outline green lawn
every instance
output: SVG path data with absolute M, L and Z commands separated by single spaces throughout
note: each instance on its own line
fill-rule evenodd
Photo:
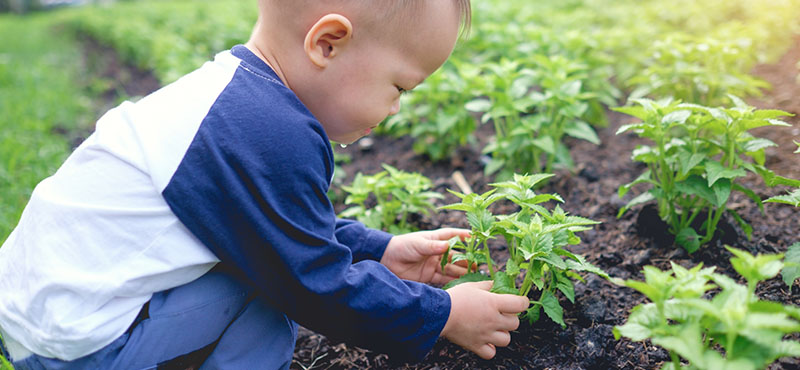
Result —
M 68 35 L 53 28 L 54 18 L 52 14 L 23 16 L 0 15 L 0 35 L 4 35 L 0 47 L 0 241 L 4 241 L 15 225 L 35 185 L 40 181 L 54 172 L 71 151 L 69 140 L 63 133 L 68 133 L 91 124 L 90 101 L 85 95 L 80 73 L 80 49 Z

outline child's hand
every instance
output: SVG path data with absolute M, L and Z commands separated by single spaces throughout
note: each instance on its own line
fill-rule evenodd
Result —
M 491 281 L 471 283 L 463 283 L 447 290 L 451 298 L 451 309 L 449 318 L 442 332 L 441 336 L 487 360 L 495 356 L 497 346 L 506 347 L 510 342 L 511 338 L 509 332 L 517 329 L 519 325 L 518 313 L 528 309 L 529 301 L 527 297 L 505 294 L 497 294 L 488 292 L 492 285 Z
M 423 231 L 394 236 L 390 241 L 380 261 L 384 265 L 397 276 L 403 279 L 425 283 L 444 284 L 466 273 L 466 264 L 459 265 L 447 264 L 443 273 L 440 263 L 442 255 L 448 248 L 447 240 L 455 236 L 466 238 L 469 234 L 469 230 L 450 228 L 428 231 Z

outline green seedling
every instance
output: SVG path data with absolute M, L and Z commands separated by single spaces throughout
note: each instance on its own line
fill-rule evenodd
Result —
M 411 92 L 402 96 L 403 109 L 397 114 L 388 118 L 385 124 L 380 126 L 381 130 L 396 136 L 409 134 L 416 139 L 412 149 L 419 154 L 424 154 L 436 162 L 449 157 L 460 147 L 475 144 L 477 140 L 473 134 L 477 126 L 477 121 L 465 107 L 466 103 L 474 99 L 473 94 L 480 90 L 479 68 L 469 63 L 460 62 L 456 59 L 450 59 L 444 66 Z
M 484 170 L 487 175 L 499 172 L 499 179 L 511 178 L 514 173 L 548 171 L 557 166 L 568 168 L 574 167 L 568 148 L 563 142 L 566 135 L 599 144 L 599 139 L 591 125 L 583 118 L 591 116 L 599 120 L 598 124 L 605 124 L 605 117 L 596 115 L 599 95 L 585 91 L 584 86 L 589 77 L 587 65 L 558 55 L 548 57 L 536 54 L 525 66 L 519 61 L 502 60 L 497 64 L 488 65 L 486 74 L 487 98 L 480 98 L 468 103 L 466 109 L 482 114 L 482 123 L 492 121 L 496 133 L 482 152 L 491 155 L 491 160 Z
M 785 282 L 790 288 L 799 277 L 800 279 L 800 243 L 795 243 L 789 247 L 785 255 L 784 267 L 781 273 L 784 282 Z
M 631 94 L 633 97 L 654 96 L 658 97 L 671 96 L 682 101 L 704 105 L 716 105 L 730 103 L 729 95 L 746 96 L 761 96 L 761 89 L 768 88 L 770 84 L 748 74 L 757 61 L 752 43 L 744 44 L 737 39 L 724 39 L 705 36 L 699 37 L 675 31 L 665 39 L 655 41 L 649 52 L 651 58 L 646 61 L 646 66 L 640 73 L 629 80 L 629 84 L 636 86 L 636 90 Z
M 409 173 L 384 164 L 384 171 L 371 176 L 357 173 L 351 185 L 342 187 L 348 195 L 344 203 L 353 206 L 342 211 L 339 216 L 347 218 L 355 218 L 369 227 L 384 230 L 395 235 L 419 230 L 408 222 L 408 217 L 412 214 L 418 214 L 429 215 L 434 206 L 430 200 L 443 198 L 441 194 L 429 190 L 432 185 L 430 179 L 418 173 Z M 376 202 L 373 207 L 368 206 L 369 198 Z
M 637 342 L 649 339 L 652 343 L 668 350 L 671 358 L 661 369 L 763 369 L 779 358 L 787 356 L 800 356 L 800 342 L 783 339 L 785 335 L 800 332 L 800 311 L 797 307 L 761 300 L 753 293 L 758 283 L 776 276 L 783 266 L 781 254 L 753 256 L 746 252 L 727 247 L 736 256 L 731 259 L 734 269 L 747 280 L 747 286 L 739 285 L 731 278 L 714 272 L 714 268 L 702 268 L 702 264 L 688 269 L 671 262 L 672 271 L 662 271 L 652 266 L 645 266 L 644 271 L 645 281 L 628 280 L 623 284 L 644 294 L 651 302 L 638 305 L 632 311 L 625 324 L 614 328 L 615 339 L 625 337 Z M 680 360 L 688 361 L 685 367 Z
M 558 194 L 537 194 L 532 189 L 539 183 L 553 176 L 549 174 L 523 175 L 515 174 L 513 180 L 491 184 L 494 189 L 482 194 L 462 194 L 450 191 L 463 200 L 459 203 L 452 204 L 441 208 L 466 212 L 467 218 L 472 230 L 472 236 L 463 242 L 457 238 L 451 239 L 451 249 L 461 253 L 453 255 L 452 260 L 466 259 L 470 265 L 485 263 L 489 271 L 489 276 L 473 273 L 455 281 L 451 285 L 469 281 L 493 279 L 492 292 L 528 296 L 534 286 L 539 293 L 538 299 L 531 300 L 531 306 L 524 315 L 531 324 L 539 319 L 542 309 L 549 318 L 562 326 L 566 325 L 563 319 L 563 310 L 556 295 L 559 291 L 573 303 L 575 298 L 573 279 L 583 280 L 578 272 L 587 271 L 609 278 L 603 271 L 587 262 L 583 257 L 567 250 L 566 246 L 580 243 L 580 238 L 576 236 L 577 232 L 588 230 L 599 222 L 576 216 L 570 216 L 557 205 L 551 212 L 541 204 L 550 201 L 564 202 Z M 486 241 L 502 235 L 508 246 L 510 257 L 505 263 L 505 270 L 495 271 Z M 508 215 L 493 215 L 488 209 L 489 205 L 501 199 L 510 201 L 519 206 L 521 211 Z
M 616 134 L 631 132 L 652 141 L 653 145 L 638 146 L 633 152 L 632 159 L 647 165 L 647 169 L 634 181 L 619 188 L 619 196 L 624 197 L 634 185 L 645 184 L 650 188 L 631 200 L 618 212 L 620 217 L 631 207 L 653 201 L 657 202 L 659 215 L 669 226 L 669 231 L 676 236 L 676 242 L 691 253 L 713 239 L 722 214 L 729 213 L 750 237 L 753 228 L 734 210 L 726 207 L 732 191 L 740 191 L 755 202 L 763 212 L 763 202 L 757 194 L 738 181 L 749 172 L 759 175 L 768 186 L 784 185 L 800 187 L 800 181 L 779 176 L 765 167 L 765 148 L 777 145 L 769 140 L 753 136 L 749 131 L 762 126 L 789 126 L 778 118 L 792 114 L 778 110 L 757 110 L 734 96 L 729 97 L 736 105 L 731 108 L 711 108 L 693 104 L 684 104 L 670 99 L 659 101 L 644 99 L 633 100 L 637 105 L 613 109 L 638 118 L 642 122 L 622 126 Z M 705 218 L 697 230 L 692 225 L 702 214 Z

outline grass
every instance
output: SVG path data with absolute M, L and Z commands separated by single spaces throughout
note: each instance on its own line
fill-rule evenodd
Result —
M 63 134 L 73 132 L 90 122 L 90 101 L 83 93 L 80 69 L 80 50 L 73 39 L 53 28 L 54 18 L 50 13 L 25 16 L 0 15 L 0 34 L 4 35 L 0 46 L 0 241 L 4 241 L 18 221 L 22 211 L 37 183 L 54 172 L 72 150 L 67 136 Z

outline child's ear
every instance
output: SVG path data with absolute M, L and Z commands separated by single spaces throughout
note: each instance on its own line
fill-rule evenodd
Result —
M 304 49 L 310 60 L 317 66 L 321 68 L 325 68 L 333 57 L 335 57 L 343 46 L 347 44 L 351 38 L 352 34 L 352 25 L 349 19 L 339 14 L 327 14 L 319 19 L 311 28 L 307 33 L 304 43 Z

